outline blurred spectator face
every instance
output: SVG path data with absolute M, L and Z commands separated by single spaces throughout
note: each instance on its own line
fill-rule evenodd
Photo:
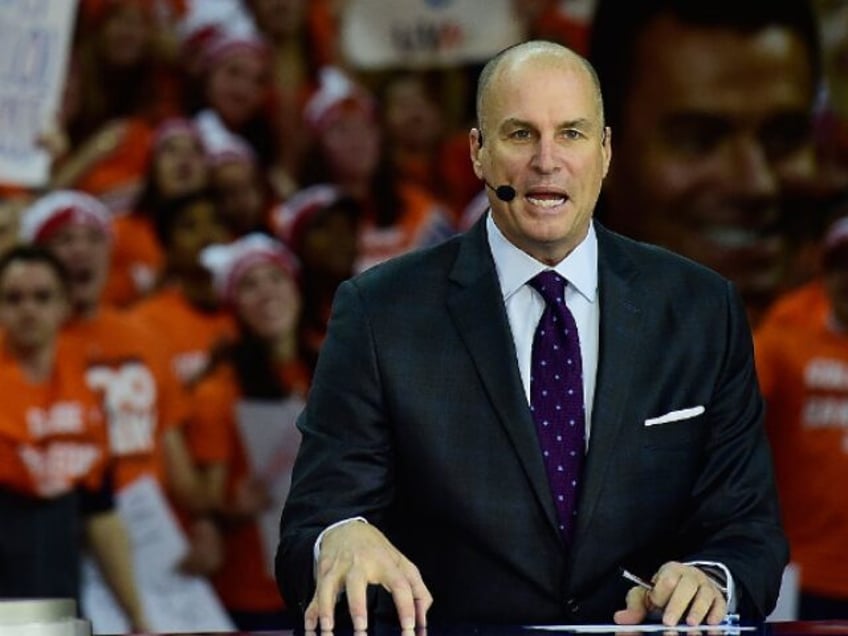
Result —
M 376 169 L 380 156 L 380 131 L 372 115 L 357 107 L 349 107 L 338 113 L 319 134 L 319 143 L 337 182 L 343 183 L 370 179 Z
M 171 227 L 168 248 L 168 262 L 170 267 L 181 272 L 206 271 L 199 261 L 199 253 L 203 248 L 216 243 L 226 243 L 229 239 L 229 235 L 212 201 L 197 201 L 190 204 L 179 212 Z
M 301 302 L 296 282 L 290 274 L 278 265 L 270 262 L 259 262 L 251 267 L 241 276 L 236 284 L 233 296 L 233 306 L 238 317 L 253 332 L 261 338 L 272 341 L 294 332 L 301 309 Z
M 272 40 L 277 41 L 287 39 L 300 34 L 304 26 L 306 11 L 306 0 L 248 0 L 248 4 L 257 24 L 258 28 Z
M 261 55 L 244 49 L 220 60 L 208 70 L 207 87 L 207 99 L 211 108 L 215 110 L 229 128 L 238 129 L 256 115 L 262 106 L 269 78 L 266 58 Z
M 139 63 L 147 56 L 150 49 L 153 33 L 154 25 L 147 10 L 142 7 L 143 2 L 129 1 L 114 4 L 101 26 L 100 41 L 103 56 L 106 62 L 115 67 L 130 67 Z
M 165 197 L 177 197 L 200 189 L 205 186 L 207 179 L 207 171 L 205 153 L 197 138 L 189 134 L 173 134 L 162 141 L 154 158 L 153 175 L 160 193 Z
M 613 131 L 615 157 L 604 187 L 608 195 L 610 225 L 621 231 L 663 245 L 715 269 L 736 282 L 747 301 L 770 300 L 784 276 L 785 238 L 778 232 L 784 198 L 791 186 L 808 184 L 814 169 L 809 120 L 815 88 L 806 50 L 800 37 L 777 27 L 749 35 L 685 25 L 670 17 L 659 17 L 642 33 L 637 50 L 636 70 L 624 105 L 621 129 Z
M 225 223 L 235 235 L 240 236 L 263 224 L 263 192 L 256 169 L 249 161 L 229 161 L 212 168 L 212 179 L 221 214 Z
M 65 291 L 57 274 L 51 266 L 44 262 L 21 260 L 12 260 L 0 275 L 0 324 L 13 348 L 21 352 L 39 351 L 52 343 L 67 315 L 68 309 Z
M 393 144 L 401 148 L 416 151 L 425 151 L 433 148 L 440 140 L 443 130 L 442 111 L 429 93 L 422 80 L 412 77 L 406 76 L 393 83 L 386 92 L 384 105 L 385 131 Z
M 355 219 L 349 212 L 338 207 L 331 207 L 316 215 L 304 231 L 300 243 L 299 256 L 305 268 L 317 272 L 323 272 L 337 279 L 344 279 L 351 275 L 357 255 L 357 227 Z
M 68 272 L 70 283 L 71 302 L 76 311 L 85 313 L 98 305 L 102 290 L 107 278 L 111 261 L 111 243 L 109 237 L 101 230 L 89 224 L 68 223 L 53 232 L 45 242 L 45 246 L 62 262 Z

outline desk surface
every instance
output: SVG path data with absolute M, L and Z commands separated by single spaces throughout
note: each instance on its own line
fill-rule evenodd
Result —
M 700 634 L 706 636 L 722 634 L 748 636 L 793 636 L 797 635 L 814 636 L 829 636 L 848 635 L 848 617 L 844 620 L 765 623 L 757 626 L 755 631 L 740 631 L 729 628 L 719 627 L 713 630 L 704 629 Z M 559 631 L 542 631 L 516 626 L 492 626 L 476 625 L 475 626 L 433 627 L 415 632 L 416 636 L 538 636 L 575 633 L 567 630 Z M 300 630 L 282 630 L 278 631 L 217 633 L 216 636 L 313 636 Z M 400 636 L 401 632 L 399 628 L 383 625 L 379 625 L 367 632 L 376 636 Z M 350 629 L 334 631 L 333 636 L 353 636 Z M 622 635 L 628 634 L 623 625 L 620 630 L 604 633 Z M 677 634 L 677 630 L 669 629 L 653 633 L 657 634 Z M 210 636 L 207 632 L 192 634 L 181 634 L 172 636 Z M 332 636 L 327 633 L 320 633 L 315 636 Z

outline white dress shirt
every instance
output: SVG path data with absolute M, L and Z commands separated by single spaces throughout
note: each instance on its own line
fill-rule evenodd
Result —
M 588 444 L 598 361 L 599 323 L 597 240 L 594 227 L 590 225 L 587 236 L 566 258 L 553 267 L 538 261 L 509 242 L 500 231 L 489 214 L 486 223 L 488 241 L 495 264 L 515 347 L 518 365 L 526 398 L 530 404 L 530 376 L 532 349 L 535 330 L 545 308 L 545 300 L 527 282 L 546 269 L 552 269 L 568 281 L 565 293 L 565 302 L 574 317 L 578 330 L 582 361 L 586 432 L 586 440 Z

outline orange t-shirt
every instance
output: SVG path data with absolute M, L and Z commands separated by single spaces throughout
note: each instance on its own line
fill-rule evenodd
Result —
M 97 397 L 85 384 L 81 360 L 59 344 L 52 375 L 46 382 L 36 383 L 26 377 L 17 361 L 6 349 L 4 336 L 0 333 L 0 384 L 3 388 L 3 398 L 0 402 L 0 487 L 41 498 L 50 498 L 66 494 L 79 485 L 94 491 L 100 488 L 108 458 L 106 428 Z
M 762 320 L 774 324 L 782 324 L 789 325 L 797 323 L 804 325 L 809 325 L 811 321 L 820 321 L 825 320 L 830 310 L 830 304 L 822 279 L 815 279 L 778 297 L 767 310 Z
M 187 429 L 190 450 L 199 464 L 223 464 L 227 470 L 226 496 L 231 497 L 238 484 L 250 475 L 248 461 L 236 421 L 235 408 L 242 395 L 235 374 L 229 365 L 222 365 L 198 384 L 194 393 L 192 413 Z M 211 579 L 227 609 L 242 611 L 275 611 L 285 607 L 273 578 L 269 573 L 258 526 L 255 521 L 229 523 L 222 528 L 225 547 L 225 559 L 221 568 Z M 305 396 L 309 381 L 308 370 L 301 363 L 292 363 L 281 369 L 281 383 L 293 392 Z
M 130 312 L 156 332 L 166 350 L 171 368 L 184 386 L 188 386 L 199 378 L 208 364 L 212 348 L 234 338 L 236 334 L 236 324 L 230 313 L 224 310 L 204 311 L 193 306 L 177 287 L 170 286 L 161 289 L 135 305 Z
M 156 335 L 132 316 L 109 307 L 101 307 L 94 318 L 72 320 L 64 329 L 64 335 L 83 359 L 87 385 L 101 397 L 103 410 L 107 417 L 111 452 L 116 459 L 115 488 L 119 491 L 143 475 L 152 475 L 162 484 L 166 483 L 165 458 L 161 438 L 169 428 L 182 425 L 186 420 L 187 400 L 182 387 L 172 372 Z
M 150 220 L 137 214 L 126 214 L 115 217 L 112 224 L 113 234 L 112 260 L 109 274 L 102 297 L 103 302 L 120 307 L 126 307 L 151 293 L 161 273 L 164 262 L 164 252 L 156 236 Z
M 385 227 L 378 227 L 367 211 L 359 231 L 359 253 L 354 269 L 359 272 L 388 259 L 413 250 L 435 245 L 450 237 L 455 231 L 449 210 L 424 190 L 409 183 L 401 183 L 398 187 L 403 210 L 393 225 Z
M 803 289 L 794 295 L 789 294 L 783 301 L 795 317 L 791 325 L 779 320 L 763 321 L 754 334 L 757 372 L 766 402 L 766 426 L 772 449 L 785 530 L 789 540 L 792 560 L 800 565 L 801 588 L 808 593 L 837 598 L 848 598 L 848 580 L 844 571 L 845 545 L 848 538 L 848 508 L 841 484 L 848 483 L 848 334 L 839 332 L 832 327 L 828 318 L 816 312 L 808 312 L 806 321 L 802 319 L 808 299 Z
M 72 185 L 74 189 L 86 192 L 102 200 L 111 210 L 116 211 L 129 209 L 142 188 L 143 180 L 148 169 L 155 126 L 143 118 L 127 118 L 125 131 L 116 148 L 96 163 Z

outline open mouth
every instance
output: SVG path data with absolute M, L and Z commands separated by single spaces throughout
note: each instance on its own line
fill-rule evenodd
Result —
M 525 199 L 534 206 L 547 209 L 555 208 L 564 205 L 569 199 L 566 193 L 553 191 L 530 191 L 525 195 Z

